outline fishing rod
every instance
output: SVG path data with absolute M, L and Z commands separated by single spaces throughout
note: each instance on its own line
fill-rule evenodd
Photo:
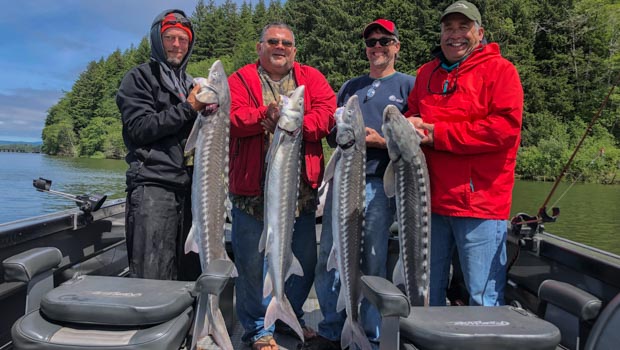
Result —
M 563 177 L 568 170 L 588 134 L 591 130 L 594 124 L 599 118 L 616 86 L 620 83 L 620 73 L 610 88 L 610 89 L 594 117 L 593 117 L 569 159 L 556 179 L 550 192 L 539 209 L 536 217 L 532 217 L 525 214 L 518 214 L 512 221 L 513 227 L 516 225 L 521 226 L 526 224 L 534 229 L 539 223 L 550 222 L 555 222 L 560 213 L 560 209 L 557 207 L 553 207 L 551 216 L 547 212 L 547 206 L 554 193 Z

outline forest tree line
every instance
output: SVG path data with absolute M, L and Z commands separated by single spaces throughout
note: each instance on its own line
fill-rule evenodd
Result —
M 620 4 L 613 0 L 474 0 L 481 12 L 487 41 L 499 43 L 503 56 L 515 64 L 521 77 L 525 98 L 521 147 L 518 155 L 517 174 L 524 178 L 550 177 L 557 176 L 620 74 Z M 303 0 L 245 2 L 240 6 L 229 0 L 218 6 L 213 0 L 198 0 L 191 16 L 196 34 L 196 41 L 187 71 L 195 77 L 207 75 L 209 66 L 217 59 L 221 60 L 229 74 L 240 67 L 257 59 L 255 47 L 262 27 L 273 20 L 288 23 L 294 29 L 297 51 L 297 61 L 316 67 L 325 75 L 336 93 L 345 80 L 368 72 L 368 65 L 361 33 L 365 25 L 377 18 L 386 18 L 395 22 L 400 34 L 401 48 L 396 66 L 397 70 L 414 75 L 419 67 L 431 58 L 430 51 L 439 44 L 440 12 L 453 1 L 416 0 L 412 1 L 392 0 L 380 1 L 324 0 L 319 2 Z M 89 63 L 71 88 L 48 112 L 43 133 L 43 152 L 53 155 L 122 158 L 126 152 L 121 133 L 121 117 L 115 103 L 115 94 L 123 76 L 131 67 L 150 60 L 150 46 L 146 35 L 140 43 L 122 52 L 118 49 L 107 57 Z M 615 89 L 576 157 L 566 178 L 592 182 L 608 182 L 616 180 L 620 165 L 620 92 Z

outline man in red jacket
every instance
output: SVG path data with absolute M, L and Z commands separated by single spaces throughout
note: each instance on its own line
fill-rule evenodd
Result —
M 424 135 L 423 142 L 431 183 L 432 231 L 431 246 L 430 299 L 431 305 L 445 305 L 451 258 L 456 247 L 465 282 L 470 296 L 469 305 L 502 305 L 506 277 L 506 227 L 511 203 L 516 157 L 520 139 L 523 105 L 523 91 L 516 68 L 500 55 L 499 46 L 494 43 L 486 44 L 480 14 L 476 6 L 466 1 L 457 1 L 446 9 L 441 18 L 441 49 L 434 53 L 436 58 L 419 68 L 415 86 L 408 99 L 409 111 L 405 114 Z
M 280 95 L 287 95 L 299 86 L 305 84 L 302 157 L 302 173 L 299 189 L 298 216 L 295 221 L 292 246 L 293 253 L 302 265 L 304 277 L 293 275 L 287 280 L 285 288 L 287 296 L 304 330 L 304 337 L 309 338 L 316 334 L 304 325 L 302 307 L 312 286 L 317 256 L 316 246 L 315 215 L 317 203 L 317 189 L 322 179 L 324 167 L 321 139 L 327 135 L 335 123 L 333 117 L 336 107 L 335 95 L 324 76 L 317 69 L 294 62 L 296 53 L 294 33 L 285 23 L 271 23 L 264 27 L 257 45 L 258 61 L 244 66 L 229 77 L 231 97 L 231 127 L 229 187 L 232 204 L 232 245 L 239 276 L 236 280 L 237 312 L 239 319 L 245 330 L 242 339 L 251 344 L 253 349 L 263 349 L 274 350 L 278 348 L 273 337 L 273 327 L 264 330 L 264 317 L 268 300 L 263 300 L 263 270 L 264 254 L 259 252 L 259 242 L 263 229 L 264 187 L 265 177 L 265 157 L 279 117 L 278 102 Z

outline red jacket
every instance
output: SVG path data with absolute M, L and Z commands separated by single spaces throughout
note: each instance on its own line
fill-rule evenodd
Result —
M 230 192 L 239 195 L 253 196 L 262 194 L 261 185 L 266 152 L 264 130 L 260 123 L 266 116 L 267 107 L 263 105 L 262 89 L 258 73 L 258 62 L 244 66 L 229 77 L 229 84 L 231 95 L 231 113 L 229 183 Z M 305 85 L 304 106 L 305 110 L 303 125 L 303 148 L 305 160 L 305 172 L 302 178 L 314 188 L 318 188 L 323 176 L 324 165 L 321 139 L 327 135 L 335 123 L 333 116 L 336 108 L 336 96 L 324 76 L 316 69 L 309 66 L 301 65 L 294 62 L 294 76 L 297 86 Z
M 424 147 L 431 183 L 431 211 L 440 215 L 502 220 L 509 218 L 517 151 L 520 140 L 523 105 L 523 91 L 516 68 L 507 60 L 501 57 L 498 44 L 492 43 L 479 47 L 455 69 L 450 72 L 438 67 L 440 60 L 436 59 L 422 66 L 418 71 L 415 85 L 408 99 L 409 110 L 405 116 L 419 115 L 426 123 L 434 124 L 434 147 Z M 456 83 L 456 91 L 443 95 L 430 92 L 440 92 L 445 81 L 449 81 L 449 87 Z

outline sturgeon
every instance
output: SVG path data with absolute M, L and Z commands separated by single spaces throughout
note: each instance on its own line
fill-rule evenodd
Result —
M 387 197 L 395 197 L 399 235 L 400 256 L 394 271 L 393 280 L 395 285 L 404 285 L 406 293 L 412 305 L 417 306 L 429 306 L 430 260 L 430 187 L 428 171 L 425 158 L 420 146 L 421 138 L 413 126 L 400 112 L 395 106 L 389 105 L 384 109 L 382 129 L 386 140 L 390 161 L 384 176 L 384 187 Z
M 200 84 L 201 89 L 196 98 L 201 102 L 208 104 L 207 108 L 198 115 L 185 148 L 186 153 L 194 151 L 194 168 L 191 193 L 192 226 L 185 243 L 185 253 L 192 251 L 199 253 L 202 271 L 214 260 L 230 260 L 225 249 L 226 200 L 228 195 L 228 169 L 230 114 L 230 94 L 227 77 L 222 64 L 218 59 L 211 67 L 207 78 L 197 78 L 196 83 Z M 218 297 L 209 294 L 204 330 L 195 330 L 193 334 L 204 337 L 210 334 L 221 349 L 232 350 L 233 348 L 219 305 Z M 236 277 L 237 273 L 235 268 L 231 277 Z
M 371 346 L 359 321 L 359 304 L 362 298 L 360 281 L 361 275 L 360 264 L 364 219 L 365 197 L 365 175 L 366 159 L 365 126 L 357 96 L 353 95 L 348 100 L 345 106 L 337 110 L 336 117 L 337 132 L 336 137 L 337 148 L 333 154 L 326 169 L 326 182 L 331 180 L 332 200 L 332 223 L 333 245 L 327 263 L 327 271 L 336 268 L 339 274 L 340 282 L 340 290 L 336 308 L 337 311 L 346 310 L 346 317 L 341 335 L 341 348 L 354 349 L 353 343 L 361 350 L 370 350 Z
M 285 282 L 292 274 L 303 276 L 303 270 L 298 260 L 292 253 L 292 240 L 298 196 L 301 167 L 302 128 L 304 113 L 304 97 L 305 85 L 296 88 L 290 97 L 281 96 L 280 107 L 280 116 L 267 157 L 267 167 L 265 184 L 264 227 L 259 244 L 259 251 L 265 251 L 267 262 L 267 272 L 263 287 L 263 293 L 264 297 L 271 295 L 271 300 L 267 308 L 264 320 L 265 329 L 270 327 L 279 319 L 289 325 L 303 342 L 303 332 L 296 315 L 284 292 Z

